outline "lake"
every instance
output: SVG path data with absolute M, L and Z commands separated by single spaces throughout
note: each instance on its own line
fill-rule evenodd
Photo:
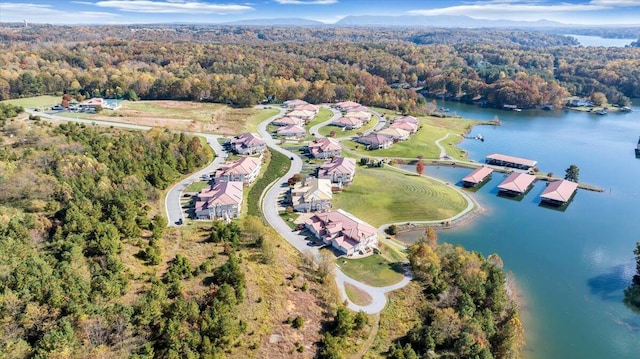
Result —
M 497 114 L 503 124 L 499 127 L 489 126 L 476 126 L 470 135 L 482 134 L 486 141 L 464 140 L 459 146 L 467 151 L 469 159 L 482 162 L 485 156 L 495 152 L 537 160 L 540 171 L 563 176 L 568 165 L 575 164 L 580 168 L 580 181 L 598 186 L 606 190 L 602 193 L 579 190 L 564 212 L 539 206 L 540 196 L 546 183 L 540 181 L 520 202 L 497 196 L 497 185 L 506 177 L 495 172 L 492 179 L 472 195 L 485 210 L 481 215 L 460 228 L 439 232 L 439 239 L 487 255 L 497 252 L 504 261 L 505 270 L 513 272 L 524 297 L 522 312 L 527 342 L 525 357 L 536 359 L 559 358 L 638 358 L 640 354 L 640 315 L 634 314 L 622 304 L 623 291 L 630 282 L 635 269 L 632 251 L 640 237 L 640 159 L 635 158 L 634 152 L 640 133 L 640 108 L 636 107 L 632 113 L 611 113 L 605 116 L 563 110 L 509 112 L 447 102 L 438 104 L 464 117 L 481 120 L 491 120 Z M 471 170 L 443 167 L 426 167 L 425 173 L 457 184 Z
M 637 40 L 638 39 L 620 39 L 604 38 L 596 36 L 590 36 L 580 35 L 568 34 L 563 36 L 569 36 L 573 37 L 583 46 L 593 46 L 616 47 L 624 47 Z

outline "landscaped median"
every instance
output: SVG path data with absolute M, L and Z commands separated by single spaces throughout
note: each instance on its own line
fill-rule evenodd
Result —
M 279 152 L 273 150 L 269 150 L 270 155 L 268 159 L 268 166 L 261 176 L 255 181 L 250 190 L 247 198 L 248 208 L 248 215 L 260 216 L 260 198 L 262 194 L 269 185 L 279 178 L 285 175 L 291 164 L 291 160 Z

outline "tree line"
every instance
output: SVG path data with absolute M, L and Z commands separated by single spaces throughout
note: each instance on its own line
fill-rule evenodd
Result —
M 62 93 L 136 99 L 177 99 L 220 102 L 238 106 L 249 106 L 266 101 L 276 102 L 293 98 L 301 98 L 314 103 L 352 99 L 366 104 L 417 113 L 426 111 L 425 101 L 414 89 L 471 102 L 482 98 L 490 105 L 512 104 L 524 108 L 533 108 L 548 104 L 562 105 L 567 95 L 589 96 L 595 92 L 604 93 L 609 103 L 627 106 L 631 97 L 640 97 L 639 52 L 637 48 L 607 48 L 575 47 L 569 38 L 558 35 L 509 30 L 471 29 L 425 30 L 317 28 L 313 29 L 254 27 L 147 27 L 101 26 L 91 28 L 91 38 L 83 27 L 51 27 L 31 29 L 0 28 L 0 32 L 8 36 L 31 34 L 29 40 L 42 40 L 36 45 L 20 40 L 1 43 L 0 99 Z M 58 42 L 45 42 L 52 33 L 60 37 Z M 123 40 L 115 40 L 109 35 L 127 33 Z

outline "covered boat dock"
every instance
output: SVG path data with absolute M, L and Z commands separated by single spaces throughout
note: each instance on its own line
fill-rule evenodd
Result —
M 541 201 L 545 203 L 557 206 L 563 205 L 569 202 L 575 193 L 578 187 L 578 183 L 570 181 L 564 180 L 559 180 L 550 182 L 546 188 L 541 195 Z
M 466 187 L 475 187 L 489 178 L 494 170 L 489 167 L 484 166 L 478 168 L 468 175 L 462 179 L 463 185 Z
M 537 161 L 516 157 L 506 155 L 498 154 L 493 154 L 486 156 L 485 161 L 488 164 L 503 166 L 511 167 L 521 169 L 528 170 L 534 167 L 537 163 Z
M 536 178 L 536 176 L 524 173 L 514 172 L 505 179 L 498 187 L 500 193 L 515 196 L 519 195 L 524 194 L 529 190 L 532 184 Z

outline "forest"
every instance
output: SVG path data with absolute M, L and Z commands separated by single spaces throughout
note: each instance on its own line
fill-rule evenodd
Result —
M 97 26 L 93 27 L 41 26 L 26 28 L 0 26 L 0 37 L 5 39 L 0 46 L 0 100 L 44 94 L 60 95 L 66 92 L 81 98 L 96 96 L 133 99 L 175 99 L 218 102 L 243 107 L 301 97 L 312 103 L 352 100 L 409 113 L 426 112 L 426 101 L 418 92 L 470 102 L 481 100 L 491 106 L 515 105 L 521 108 L 538 108 L 548 104 L 562 106 L 570 95 L 590 97 L 595 93 L 602 94 L 609 104 L 627 106 L 631 98 L 640 97 L 640 51 L 637 47 L 613 48 L 575 46 L 575 39 L 559 35 L 518 30 L 438 29 L 304 28 L 197 26 Z

